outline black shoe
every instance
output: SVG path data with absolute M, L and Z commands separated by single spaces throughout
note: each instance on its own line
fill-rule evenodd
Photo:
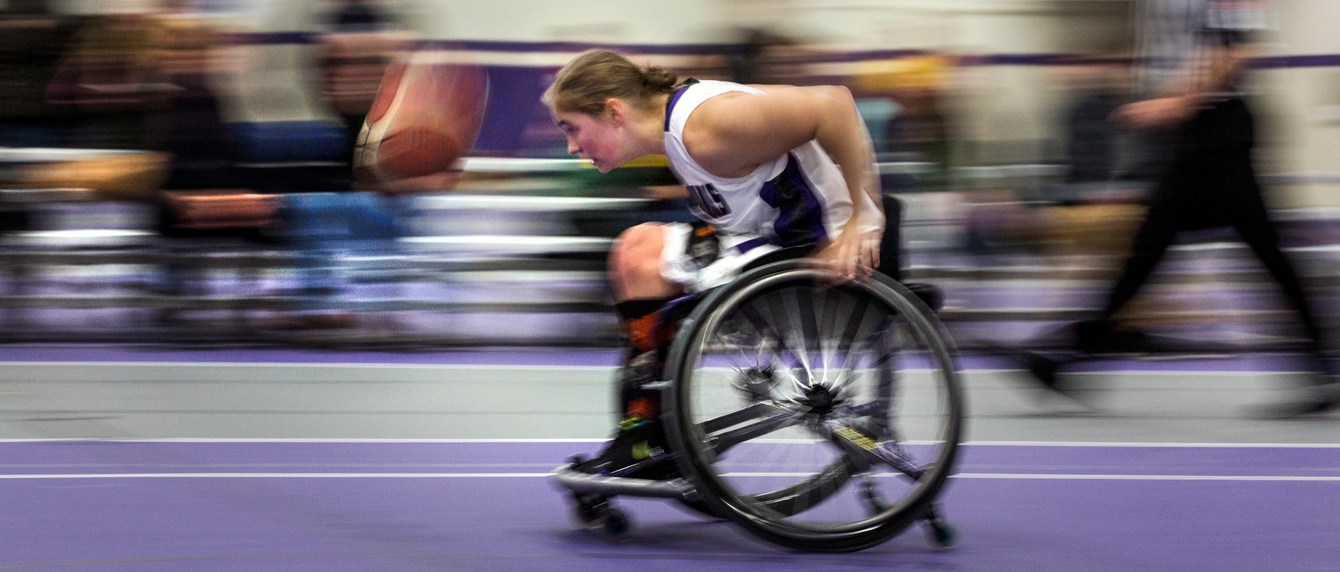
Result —
M 1328 398 L 1321 398 L 1302 403 L 1298 410 L 1299 415 L 1319 414 L 1326 413 L 1340 409 L 1340 398 L 1334 397 Z
M 1326 413 L 1340 408 L 1340 383 L 1336 376 L 1318 373 L 1309 376 L 1307 386 L 1303 389 L 1309 397 L 1301 400 L 1287 402 L 1258 409 L 1256 413 L 1261 417 L 1279 419 L 1292 418 Z
M 1331 397 L 1291 402 L 1263 407 L 1255 411 L 1256 416 L 1268 419 L 1288 419 L 1323 414 L 1340 408 L 1340 398 Z
M 624 425 L 598 456 L 575 466 L 575 470 L 598 475 L 617 477 L 651 479 L 661 479 L 673 477 L 677 472 L 673 458 L 666 448 L 664 431 L 660 420 L 640 420 L 636 421 L 625 421 Z
M 1025 367 L 1037 380 L 1044 387 L 1058 394 L 1073 398 L 1074 389 L 1060 379 L 1057 374 L 1061 364 L 1060 362 L 1042 355 L 1029 352 L 1020 352 L 1019 357 Z

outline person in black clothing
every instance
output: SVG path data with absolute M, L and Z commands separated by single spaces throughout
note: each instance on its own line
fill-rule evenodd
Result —
M 1325 372 L 1325 334 L 1318 323 L 1293 267 L 1280 249 L 1275 231 L 1270 223 L 1252 162 L 1255 133 L 1253 117 L 1238 86 L 1252 35 L 1266 24 L 1263 3 L 1216 0 L 1140 0 L 1135 9 L 1142 100 L 1118 108 L 1111 118 L 1118 124 L 1144 136 L 1142 171 L 1158 176 L 1148 200 L 1149 210 L 1134 239 L 1130 256 L 1098 319 L 1079 323 L 1075 332 L 1081 350 L 1094 353 L 1119 344 L 1123 336 L 1116 332 L 1111 318 L 1135 296 L 1179 231 L 1232 227 L 1262 261 L 1296 311 L 1307 336 L 1309 352 L 1317 358 L 1319 372 Z M 1273 411 L 1285 415 L 1316 413 L 1336 408 L 1340 403 L 1335 377 L 1321 373 L 1312 377 L 1307 398 Z M 1030 365 L 1041 381 L 1058 390 L 1056 376 L 1057 362 L 1037 359 Z
M 396 48 L 393 34 L 389 33 L 395 26 L 393 19 L 368 0 L 344 0 L 332 16 L 328 32 L 323 39 L 322 71 L 325 77 L 324 93 L 346 124 L 347 146 L 344 160 L 352 165 L 356 143 L 386 68 Z

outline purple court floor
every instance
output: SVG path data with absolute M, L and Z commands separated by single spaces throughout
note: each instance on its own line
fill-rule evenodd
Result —
M 0 441 L 0 569 L 136 570 L 583 571 L 612 570 L 777 571 L 787 570 L 1022 571 L 1315 571 L 1340 569 L 1340 446 L 1241 445 L 1197 446 L 970 444 L 963 449 L 957 476 L 941 499 L 962 538 L 953 549 L 935 550 L 918 527 L 868 552 L 834 555 L 796 554 L 753 540 L 730 523 L 705 521 L 661 500 L 623 500 L 635 523 L 628 538 L 614 544 L 598 530 L 574 530 L 563 498 L 544 476 L 569 454 L 595 449 L 598 443 L 562 441 Z
M 66 346 L 9 344 L 0 346 L 0 363 L 43 363 L 88 364 L 139 363 L 265 364 L 326 365 L 351 364 L 472 366 L 477 365 L 518 366 L 581 366 L 616 367 L 622 359 L 621 350 L 600 348 L 482 348 L 414 353 L 365 351 L 337 351 L 265 348 L 175 349 L 146 345 L 70 345 Z M 1071 366 L 1074 371 L 1213 371 L 1259 372 L 1302 371 L 1311 367 L 1304 357 L 1293 354 L 1263 353 L 1242 353 L 1211 358 L 1143 361 L 1135 360 L 1093 360 Z M 966 355 L 959 358 L 961 368 L 967 370 L 1018 368 L 1017 364 L 1000 358 L 976 355 Z

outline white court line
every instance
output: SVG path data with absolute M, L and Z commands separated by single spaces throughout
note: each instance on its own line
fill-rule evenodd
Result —
M 1283 482 L 1340 482 L 1340 476 L 1293 476 L 1271 475 L 1129 475 L 1109 474 L 1105 475 L 1073 474 L 1013 474 L 991 473 L 963 473 L 950 476 L 950 478 L 967 479 L 1006 479 L 1029 480 L 1121 480 L 1144 481 L 1260 481 Z
M 606 443 L 608 438 L 563 438 L 541 439 L 506 438 L 408 439 L 386 438 L 149 438 L 142 439 L 70 438 L 37 438 L 29 439 L 10 438 L 0 439 L 0 443 L 168 443 L 248 443 L 379 444 L 453 444 L 488 443 L 510 444 L 581 443 Z M 1340 443 L 1276 443 L 1160 442 L 1008 441 L 969 441 L 961 443 L 962 446 L 1035 447 L 1146 448 L 1235 448 L 1278 449 L 1307 448 L 1325 449 L 1340 448 Z M 816 441 L 800 439 L 779 439 L 775 440 L 757 441 L 774 443 L 787 442 L 807 443 Z M 909 445 L 936 444 L 928 441 L 908 441 Z
M 1340 448 L 1340 443 L 1229 443 L 1207 442 L 1203 443 L 1189 442 L 1070 442 L 1060 441 L 1054 442 L 1044 441 L 969 441 L 960 444 L 968 446 L 1034 447 L 1085 447 L 1100 448 L 1104 447 L 1123 448 L 1282 448 Z
M 544 371 L 563 370 L 579 371 L 584 370 L 609 370 L 617 368 L 617 364 L 603 365 L 571 365 L 519 364 L 515 365 L 499 364 L 432 364 L 410 363 L 360 362 L 340 362 L 336 363 L 314 362 L 209 362 L 107 361 L 89 361 L 85 362 L 63 361 L 0 361 L 0 367 L 24 366 L 29 367 L 112 367 L 117 366 L 140 367 L 185 368 L 210 367 L 243 368 L 272 368 L 299 369 L 318 368 L 341 369 L 367 368 L 386 369 L 415 369 L 430 370 L 453 369 L 479 369 L 509 371 L 526 370 L 540 370 Z
M 471 369 L 505 371 L 572 371 L 595 370 L 602 371 L 616 369 L 619 365 L 612 363 L 608 365 L 590 364 L 580 365 L 552 364 L 447 363 L 443 364 L 421 363 L 351 362 L 276 362 L 178 361 L 0 361 L 0 367 L 107 367 L 126 366 L 130 367 L 195 368 L 202 367 L 219 368 L 263 368 L 396 369 L 438 370 Z M 1071 375 L 1149 374 L 1156 375 L 1235 377 L 1252 377 L 1266 375 L 1290 375 L 1312 373 L 1306 370 L 1278 370 L 1245 371 L 1234 369 L 1217 370 L 1211 369 L 1189 371 L 1153 368 L 1149 369 L 1108 369 L 1070 372 Z M 962 368 L 961 372 L 979 374 L 998 374 L 1025 371 L 1021 368 Z M 939 370 L 931 368 L 908 368 L 901 371 L 909 373 L 931 373 Z
M 609 438 L 587 438 L 583 439 L 569 438 L 538 439 L 504 438 L 414 439 L 383 439 L 371 438 L 355 439 L 333 438 L 167 438 L 145 439 L 63 438 L 46 438 L 44 439 L 0 439 L 0 443 L 110 443 L 255 443 L 263 444 L 274 443 L 351 444 L 485 444 L 489 443 L 508 444 L 589 443 L 607 443 Z M 755 439 L 751 443 L 797 443 L 804 444 L 827 443 L 819 439 Z M 907 445 L 936 445 L 938 441 L 903 441 Z
M 424 478 L 447 479 L 510 478 L 544 478 L 550 476 L 549 472 L 539 473 L 186 473 L 30 474 L 0 475 L 0 480 L 104 479 L 196 478 L 201 479 L 245 478 Z M 1340 476 L 1231 475 L 1144 475 L 1122 474 L 1025 474 L 1003 473 L 964 473 L 949 476 L 958 479 L 1016 480 L 1105 480 L 1128 481 L 1235 481 L 1258 482 L 1340 482 Z M 727 473 L 726 477 L 808 477 L 813 473 Z
M 95 473 L 47 474 L 24 474 L 0 475 L 0 480 L 53 479 L 137 479 L 160 478 L 199 478 L 203 479 L 220 478 L 534 478 L 547 477 L 550 473 L 543 473 L 141 473 L 99 474 Z

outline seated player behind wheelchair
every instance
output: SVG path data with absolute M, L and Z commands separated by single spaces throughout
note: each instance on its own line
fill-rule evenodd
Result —
M 580 155 L 604 173 L 644 155 L 667 155 L 672 170 L 688 190 L 689 205 L 699 224 L 643 224 L 624 231 L 611 250 L 608 267 L 621 327 L 631 345 L 620 375 L 621 419 L 615 436 L 601 454 L 575 468 L 595 475 L 658 479 L 677 473 L 660 416 L 660 391 L 644 389 L 643 383 L 660 379 L 665 347 L 674 330 L 658 323 L 661 308 L 676 298 L 724 285 L 747 268 L 801 248 L 844 280 L 869 277 L 880 264 L 880 246 L 885 224 L 879 179 L 871 141 L 850 92 L 842 86 L 749 86 L 727 82 L 687 80 L 680 83 L 675 73 L 656 66 L 642 68 L 617 53 L 593 49 L 578 56 L 562 69 L 542 98 L 567 138 L 569 153 Z

